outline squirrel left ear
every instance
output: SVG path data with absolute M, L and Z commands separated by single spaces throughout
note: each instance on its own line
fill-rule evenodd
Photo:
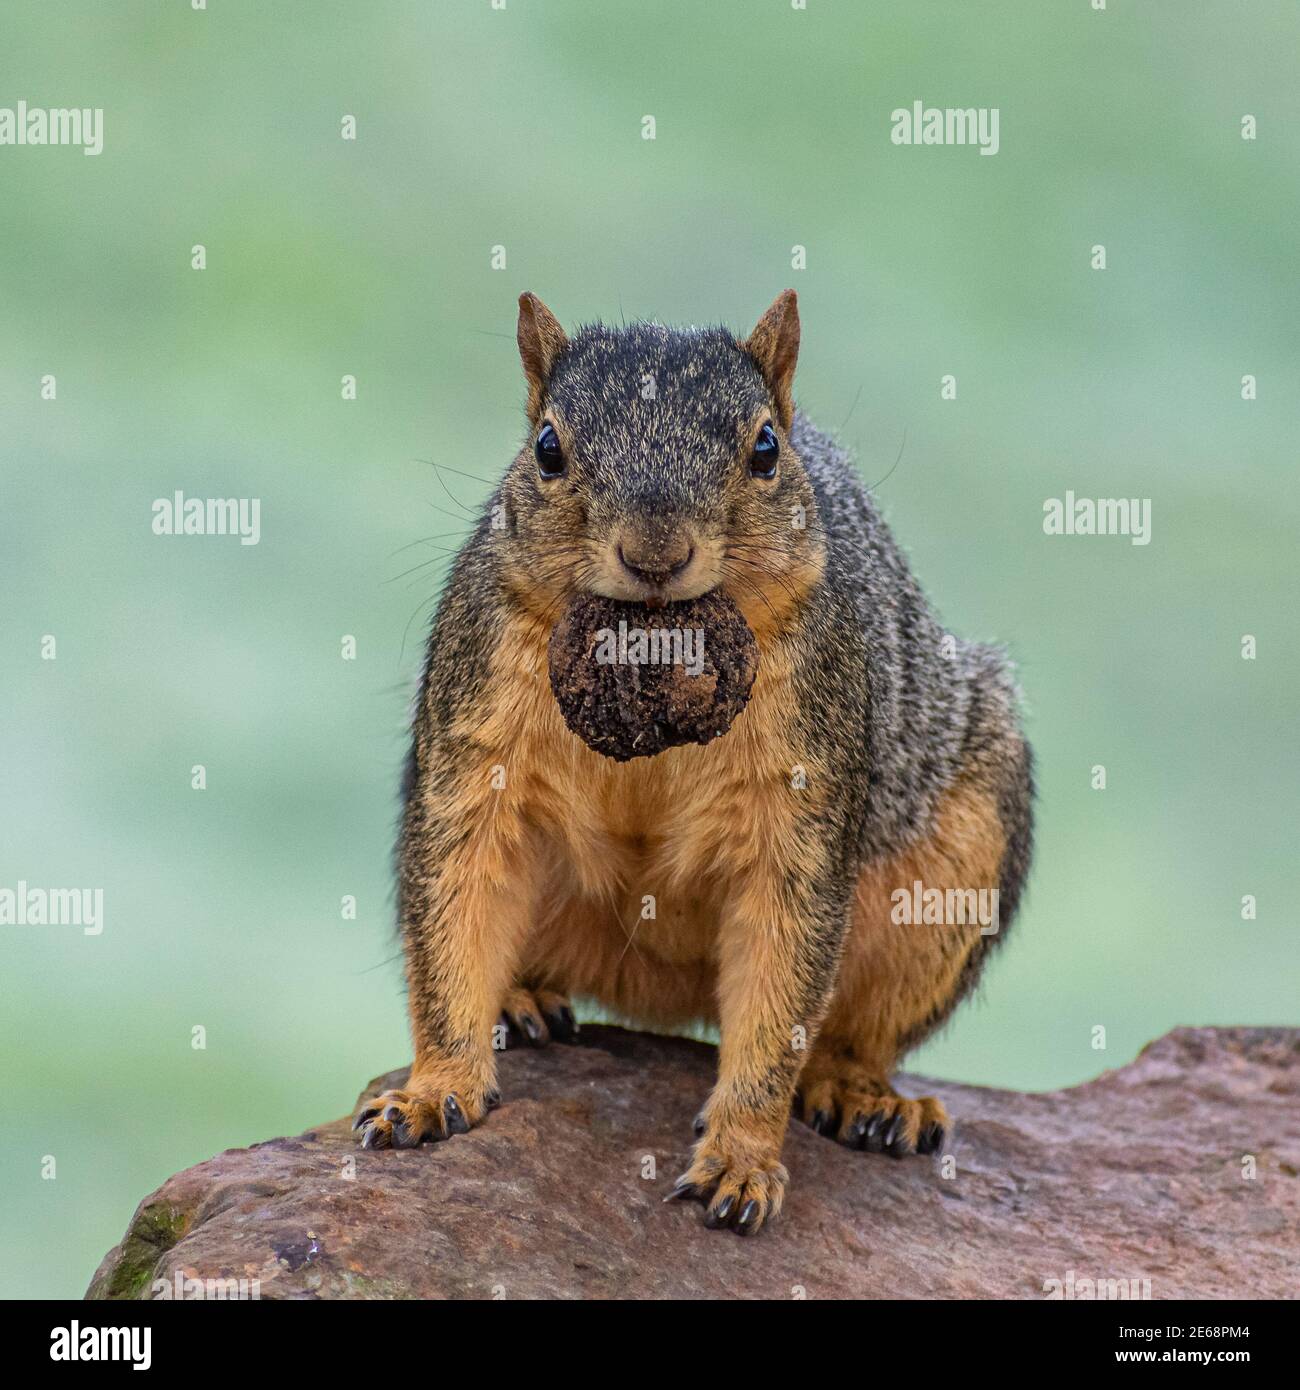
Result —
M 792 385 L 796 367 L 800 336 L 800 328 L 796 292 L 788 288 L 777 297 L 748 337 L 738 345 L 753 358 L 761 370 L 775 401 L 780 425 L 789 430 L 793 415 Z
M 528 411 L 530 418 L 536 420 L 542 395 L 555 361 L 568 344 L 568 339 L 557 319 L 540 299 L 531 293 L 526 292 L 519 297 L 519 313 L 517 329 L 517 342 L 528 385 Z

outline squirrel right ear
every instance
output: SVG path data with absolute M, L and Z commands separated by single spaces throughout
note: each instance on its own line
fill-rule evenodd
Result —
M 793 417 L 792 385 L 796 367 L 800 336 L 800 328 L 796 292 L 788 288 L 777 297 L 748 337 L 738 345 L 753 358 L 761 370 L 775 401 L 781 426 L 788 431 Z
M 518 346 L 528 385 L 528 414 L 536 420 L 543 392 L 557 357 L 569 343 L 559 322 L 543 302 L 531 293 L 526 292 L 520 295 L 517 334 Z

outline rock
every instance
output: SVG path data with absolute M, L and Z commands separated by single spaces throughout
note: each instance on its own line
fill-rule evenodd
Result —
M 793 1122 L 784 1152 L 792 1183 L 781 1222 L 753 1240 L 703 1229 L 699 1206 L 660 1201 L 687 1162 L 692 1119 L 711 1086 L 715 1049 L 700 1043 L 589 1025 L 580 1045 L 508 1052 L 501 1062 L 503 1105 L 471 1134 L 413 1151 L 361 1152 L 344 1118 L 299 1135 L 224 1153 L 173 1177 L 141 1204 L 122 1243 L 106 1256 L 89 1290 L 90 1298 L 149 1298 L 155 1279 L 255 1280 L 261 1298 L 699 1298 L 1042 1297 L 1055 1280 L 1067 1296 L 1087 1296 L 1087 1280 L 1149 1281 L 1151 1298 L 1296 1295 L 1300 1170 L 1300 1029 L 1180 1029 L 1152 1044 L 1130 1065 L 1069 1090 L 1030 1095 L 905 1077 L 902 1090 L 941 1095 L 957 1124 L 944 1149 L 956 1168 L 945 1178 L 945 1157 L 900 1159 L 851 1152 Z M 362 1095 L 404 1083 L 401 1070 L 371 1082 Z
M 572 600 L 554 626 L 547 650 L 551 688 L 568 727 L 597 751 L 620 762 L 656 755 L 668 747 L 692 743 L 704 744 L 725 733 L 747 704 L 758 666 L 758 646 L 737 605 L 717 589 L 696 599 L 654 608 L 584 592 Z

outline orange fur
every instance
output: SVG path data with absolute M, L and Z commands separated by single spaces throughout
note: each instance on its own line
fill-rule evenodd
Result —
M 993 796 L 969 783 L 958 783 L 940 802 L 930 834 L 907 852 L 868 867 L 858 880 L 851 924 L 834 997 L 822 1032 L 823 1047 L 845 1047 L 887 1079 L 898 1058 L 899 1042 L 951 999 L 966 961 L 981 937 L 979 924 L 953 925 L 902 924 L 891 921 L 891 894 L 918 881 L 928 888 L 997 889 L 1005 838 Z

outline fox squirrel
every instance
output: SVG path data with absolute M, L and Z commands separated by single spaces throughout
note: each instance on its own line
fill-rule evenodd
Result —
M 572 994 L 641 1024 L 717 1023 L 721 1039 L 717 1082 L 697 1121 L 693 1162 L 668 1195 L 703 1200 L 706 1224 L 752 1234 L 779 1213 L 788 1177 L 780 1156 L 790 1113 L 848 1147 L 898 1156 L 937 1151 L 949 1121 L 939 1100 L 903 1098 L 890 1083 L 898 1058 L 937 1028 L 972 987 L 1015 912 L 1030 858 L 1032 778 L 1012 674 L 999 650 L 954 639 L 941 628 L 849 458 L 794 408 L 792 392 L 800 332 L 795 292 L 784 291 L 743 341 L 723 329 L 585 326 L 571 338 L 535 295 L 520 296 L 517 338 L 527 384 L 528 436 L 455 562 L 432 629 L 414 723 L 399 847 L 400 910 L 415 1058 L 407 1087 L 367 1101 L 355 1119 L 365 1147 L 407 1147 L 465 1132 L 497 1105 L 496 1051 L 505 1033 L 538 1045 L 573 1035 Z M 547 681 L 547 643 L 563 606 L 581 592 L 664 605 L 718 589 L 730 596 L 753 632 L 761 655 L 748 706 L 723 738 L 621 763 L 600 755 L 567 729 Z M 911 904 L 937 899 L 950 903 L 998 894 L 995 931 L 959 909 L 959 921 L 911 920 Z

